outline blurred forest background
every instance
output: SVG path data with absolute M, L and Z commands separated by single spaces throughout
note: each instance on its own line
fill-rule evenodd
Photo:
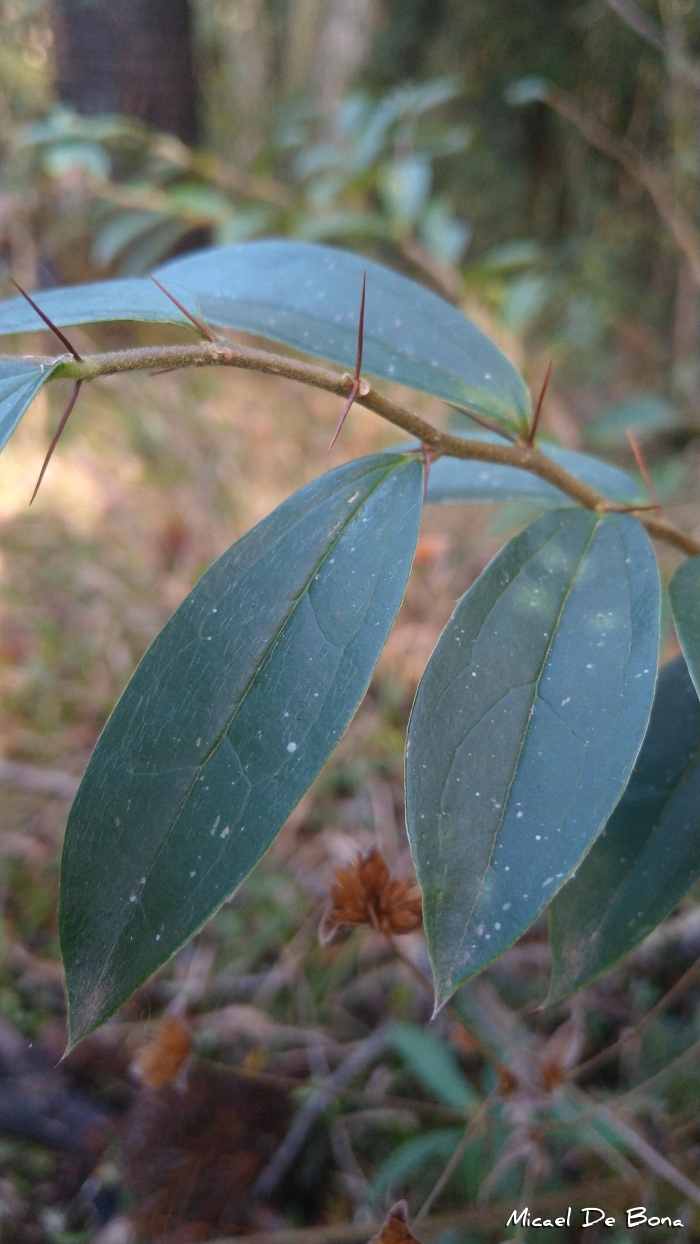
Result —
M 62 1063 L 65 1011 L 56 928 L 57 868 L 67 809 L 99 731 L 145 648 L 212 559 L 295 489 L 324 470 L 339 402 L 282 380 L 219 372 L 105 379 L 93 383 L 70 423 L 32 510 L 27 503 L 65 395 L 60 384 L 42 391 L 0 460 L 0 764 L 4 893 L 0 1002 L 0 1229 L 7 1244 L 185 1244 L 247 1234 L 257 1244 L 363 1244 L 397 1198 L 406 1196 L 418 1239 L 453 1244 L 536 1238 L 538 1232 L 504 1225 L 516 1204 L 554 1215 L 570 1205 L 602 1205 L 617 1216 L 616 1228 L 589 1228 L 584 1240 L 700 1240 L 700 985 L 700 890 L 634 953 L 567 1006 L 540 1011 L 550 965 L 543 921 L 432 1023 L 422 934 L 390 939 L 369 928 L 322 949 L 316 935 L 336 870 L 377 844 L 397 878 L 412 874 L 403 825 L 402 761 L 405 725 L 418 678 L 454 604 L 509 535 L 534 514 L 520 507 L 431 507 L 406 600 L 365 702 L 333 759 L 246 885 L 186 948 L 111 1021 Z M 544 415 L 545 434 L 634 468 L 626 428 L 642 443 L 658 498 L 678 522 L 697 528 L 700 420 L 700 6 L 696 0 L 116 0 L 3 0 L 0 4 L 0 295 L 11 295 L 10 275 L 29 289 L 147 272 L 162 258 L 196 247 L 282 234 L 358 250 L 423 282 L 473 316 L 539 389 L 550 357 L 555 363 Z M 393 443 L 395 435 L 365 410 L 352 410 L 331 465 Z M 154 329 L 115 327 L 71 332 L 79 349 L 155 340 Z M 685 1225 L 627 1231 L 621 1206 L 640 1205 Z M 440 403 L 410 396 L 430 418 L 445 419 Z M 677 651 L 667 623 L 663 660 Z M 16 340 L 18 350 L 36 350 L 36 337 Z M 578 1240 L 574 1226 L 549 1238 Z

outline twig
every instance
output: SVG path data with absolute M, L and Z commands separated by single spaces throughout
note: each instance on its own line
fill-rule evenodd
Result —
M 603 1119 L 627 1146 L 634 1153 L 641 1159 L 650 1171 L 672 1185 L 695 1204 L 700 1206 L 700 1188 L 679 1171 L 610 1108 L 603 1105 L 596 1105 L 595 1113 L 598 1118 Z M 581 1105 L 590 1106 L 592 1103 L 586 1094 L 572 1086 L 567 1091 L 581 1101 Z
M 148 347 L 93 355 L 80 362 L 63 361 L 51 378 L 64 377 L 86 380 L 133 371 L 213 365 L 235 367 L 288 378 L 343 397 L 347 396 L 347 377 L 314 364 L 237 344 L 200 342 L 194 345 Z M 444 454 L 460 459 L 493 462 L 529 471 L 547 480 L 585 508 L 604 514 L 610 500 L 575 477 L 544 454 L 537 446 L 518 441 L 513 444 L 470 440 L 445 433 L 368 385 L 366 392 L 362 386 L 356 402 L 433 449 L 434 459 Z M 652 537 L 665 541 L 690 556 L 700 555 L 700 543 L 667 521 L 643 514 L 638 520 Z
M 652 503 L 652 507 L 660 517 L 661 512 L 661 508 L 642 449 L 636 437 L 630 428 L 626 428 L 626 434 L 638 468 L 642 477 Z
M 328 1223 L 314 1227 L 258 1232 L 242 1236 L 218 1238 L 206 1244 L 362 1244 L 381 1230 L 384 1220 L 378 1218 L 359 1223 Z M 424 1219 L 421 1225 L 421 1233 L 427 1240 L 451 1227 L 481 1227 L 487 1229 L 502 1229 L 515 1207 L 512 1199 L 484 1205 L 468 1205 L 463 1208 Z M 625 1185 L 616 1179 L 600 1179 L 552 1193 L 545 1193 L 533 1200 L 530 1208 L 533 1214 L 553 1213 L 562 1208 L 567 1209 L 574 1195 L 590 1204 L 621 1204 L 629 1194 Z
M 67 404 L 51 442 L 43 463 L 29 504 L 32 504 L 37 494 L 54 451 L 77 400 L 82 384 L 82 380 L 77 380 L 75 383 Z
M 605 0 L 609 8 L 615 12 L 625 24 L 642 38 L 650 45 L 667 57 L 670 53 L 669 41 L 660 25 L 656 22 L 633 0 Z M 700 67 L 684 56 L 679 66 L 683 76 L 696 85 L 700 86 Z
M 0 758 L 0 785 L 8 785 L 30 793 L 43 794 L 61 799 L 72 800 L 77 792 L 79 779 L 64 771 L 48 769 L 16 762 Z
M 657 50 L 665 54 L 667 50 L 666 40 L 662 28 L 632 0 L 605 0 L 609 8 L 617 14 L 626 25 Z
M 356 398 L 360 392 L 361 380 L 361 370 L 363 349 L 366 284 L 366 270 L 363 277 L 358 325 L 358 340 L 355 370 L 350 391 L 327 452 L 330 453 L 342 429 L 345 420 Z
M 355 1106 L 364 1106 L 374 1110 L 380 1104 L 382 1108 L 390 1109 L 399 1112 L 407 1112 L 430 1119 L 439 1119 L 445 1122 L 463 1124 L 465 1119 L 465 1111 L 433 1102 L 382 1094 L 380 1099 L 367 1091 L 342 1088 L 336 1088 L 333 1093 L 337 1099 Z M 258 1083 L 278 1088 L 284 1091 L 299 1090 L 300 1080 L 292 1076 L 266 1072 L 255 1072 L 238 1066 L 234 1067 L 227 1064 L 200 1056 L 200 1061 L 216 1069 L 218 1073 L 250 1083 Z M 128 1036 L 135 1030 L 134 1025 L 124 1024 L 117 1027 Z M 112 1024 L 116 1031 L 117 1025 Z
M 459 1027 L 463 1029 L 474 1046 L 492 1065 L 503 1081 L 508 1082 L 512 1077 L 512 1073 L 472 1031 L 455 1008 L 449 1002 L 444 1005 L 443 1009 Z M 435 993 L 433 985 L 414 962 L 401 948 L 396 938 L 392 936 L 391 941 L 398 959 L 408 968 L 425 989 L 430 999 L 434 999 Z
M 623 1036 L 605 1049 L 585 1062 L 580 1064 L 567 1073 L 567 1079 L 578 1079 L 581 1075 L 586 1075 L 604 1065 L 620 1051 L 628 1043 L 638 1037 L 648 1024 L 685 990 L 697 974 L 700 967 L 700 957 L 691 965 L 675 984 L 636 1025 Z
M 325 1084 L 316 1090 L 297 1113 L 284 1140 L 257 1179 L 253 1194 L 264 1199 L 270 1196 L 293 1162 L 315 1123 L 325 1112 L 334 1100 L 338 1089 L 345 1088 L 350 1080 L 383 1053 L 387 1046 L 387 1031 L 382 1026 L 361 1043 L 355 1049 L 327 1080 Z
M 468 1144 L 483 1120 L 491 1105 L 498 1095 L 498 1088 L 491 1091 L 477 1109 L 473 1117 L 468 1124 L 456 1148 L 445 1167 L 414 1219 L 413 1224 L 414 1229 L 424 1220 L 433 1204 L 448 1183 L 462 1158 Z
M 544 97 L 544 101 L 555 111 L 573 124 L 591 145 L 621 165 L 630 176 L 644 186 L 655 205 L 659 215 L 668 228 L 681 252 L 685 255 L 696 284 L 700 287 L 700 234 L 692 216 L 674 194 L 664 175 L 647 161 L 628 140 L 616 136 L 595 116 L 584 109 L 577 100 L 558 88 L 552 88 Z

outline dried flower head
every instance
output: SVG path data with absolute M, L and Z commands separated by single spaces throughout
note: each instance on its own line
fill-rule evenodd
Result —
M 321 945 L 329 943 L 340 929 L 364 926 L 372 927 L 387 936 L 406 933 L 419 928 L 422 922 L 421 891 L 411 878 L 391 878 L 385 858 L 377 848 L 373 848 L 364 856 L 360 855 L 352 864 L 337 869 L 331 891 L 333 905 L 323 918 L 319 932 Z

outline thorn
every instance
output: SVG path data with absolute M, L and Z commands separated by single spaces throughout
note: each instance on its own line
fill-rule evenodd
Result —
M 14 279 L 10 277 L 10 281 L 36 312 L 61 343 L 66 347 L 76 361 L 81 362 L 83 361 L 80 355 L 68 339 L 40 308 L 32 298 Z
M 551 375 L 553 364 L 553 360 L 550 359 L 534 413 L 526 444 L 532 445 L 534 442 L 542 409 L 544 399 Z
M 651 500 L 652 504 L 651 508 L 655 509 L 658 516 L 661 516 L 661 508 L 648 468 L 642 449 L 636 437 L 631 429 L 627 428 L 626 432 L 636 463 L 644 482 Z
M 447 403 L 460 414 L 466 417 L 485 429 L 498 435 L 508 440 L 512 443 L 516 443 L 518 438 L 509 430 L 497 423 L 463 408 L 452 403 Z
M 72 392 L 60 421 L 57 429 L 53 437 L 45 458 L 33 493 L 29 504 L 32 504 L 36 496 L 56 446 L 75 404 L 83 382 L 79 380 L 75 382 Z
M 218 339 L 206 325 L 200 320 L 189 312 L 152 274 L 150 278 L 169 299 L 208 340 L 213 344 L 217 344 Z
M 422 443 L 420 448 L 424 461 L 425 467 L 423 493 L 423 500 L 425 500 L 431 466 L 434 459 L 436 451 L 434 446 L 426 443 Z
M 365 297 L 366 293 L 366 270 L 363 277 L 358 328 L 358 342 L 355 371 L 349 395 L 340 417 L 327 452 L 330 454 L 341 431 L 347 415 L 360 391 L 360 381 L 363 350 L 364 330 Z

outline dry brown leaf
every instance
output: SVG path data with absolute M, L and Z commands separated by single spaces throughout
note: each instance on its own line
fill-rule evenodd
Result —
M 136 1060 L 136 1069 L 140 1077 L 145 1083 L 154 1088 L 163 1088 L 175 1080 L 192 1048 L 192 1037 L 189 1027 L 178 1017 L 164 1019 L 155 1039 L 140 1050 Z
M 408 1224 L 408 1207 L 406 1201 L 402 1200 L 394 1204 L 390 1209 L 386 1219 L 379 1234 L 374 1237 L 370 1244 L 420 1244 L 410 1230 Z
M 340 929 L 365 926 L 373 928 L 387 936 L 408 933 L 420 927 L 422 922 L 421 890 L 411 878 L 396 879 L 391 877 L 384 857 L 377 848 L 372 848 L 367 854 L 358 856 L 352 864 L 337 869 L 331 891 L 333 905 L 323 918 L 318 934 L 322 945 L 328 944 Z

